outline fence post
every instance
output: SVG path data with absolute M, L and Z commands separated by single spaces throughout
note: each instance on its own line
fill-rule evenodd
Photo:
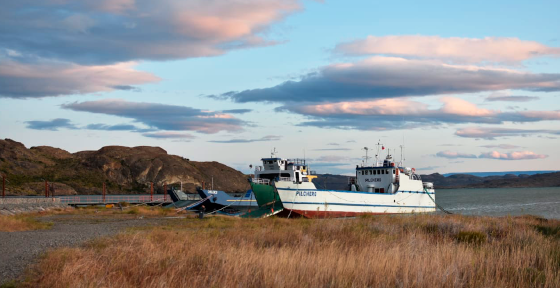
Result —
M 166 202 L 167 194 L 166 184 L 164 182 L 164 193 L 163 202 Z
M 45 197 L 48 198 L 48 182 L 49 181 L 45 180 Z
M 153 192 L 154 189 L 153 182 L 151 182 L 151 190 L 150 197 L 151 195 L 150 200 L 150 202 L 153 202 L 153 194 L 154 190 Z

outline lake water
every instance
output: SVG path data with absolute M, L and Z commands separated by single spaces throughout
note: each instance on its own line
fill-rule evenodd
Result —
M 490 216 L 525 215 L 536 215 L 548 218 L 560 219 L 560 187 L 552 188 L 502 188 L 480 189 L 442 189 L 436 190 L 436 202 L 445 209 L 452 213 L 470 215 Z

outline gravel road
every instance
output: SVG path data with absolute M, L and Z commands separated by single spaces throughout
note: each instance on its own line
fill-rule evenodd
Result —
M 53 228 L 46 230 L 25 231 L 19 232 L 0 232 L 0 285 L 21 276 L 27 267 L 37 259 L 37 256 L 51 248 L 62 247 L 75 246 L 91 239 L 115 234 L 128 228 L 133 227 L 164 224 L 169 219 L 161 218 L 131 218 L 127 219 L 104 216 L 90 215 L 55 215 L 53 216 L 40 217 L 41 221 L 48 221 L 54 223 Z

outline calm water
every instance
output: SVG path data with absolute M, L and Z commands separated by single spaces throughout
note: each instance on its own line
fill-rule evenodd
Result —
M 560 187 L 553 188 L 503 188 L 481 189 L 442 189 L 436 190 L 436 202 L 445 209 L 453 213 L 469 215 L 502 216 L 511 215 L 523 215 L 528 214 L 541 216 L 547 218 L 551 218 L 560 219 Z

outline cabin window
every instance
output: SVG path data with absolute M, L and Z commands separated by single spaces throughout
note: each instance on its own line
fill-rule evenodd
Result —
M 392 170 L 393 174 L 395 174 L 395 170 L 394 169 Z
M 369 170 L 369 173 L 367 174 L 372 175 L 372 170 Z
M 385 170 L 385 173 L 388 174 L 389 174 L 389 170 Z
M 381 170 L 381 174 L 385 174 L 385 171 L 383 170 Z
M 378 193 L 379 193 L 380 189 L 379 188 L 375 188 L 375 192 Z

